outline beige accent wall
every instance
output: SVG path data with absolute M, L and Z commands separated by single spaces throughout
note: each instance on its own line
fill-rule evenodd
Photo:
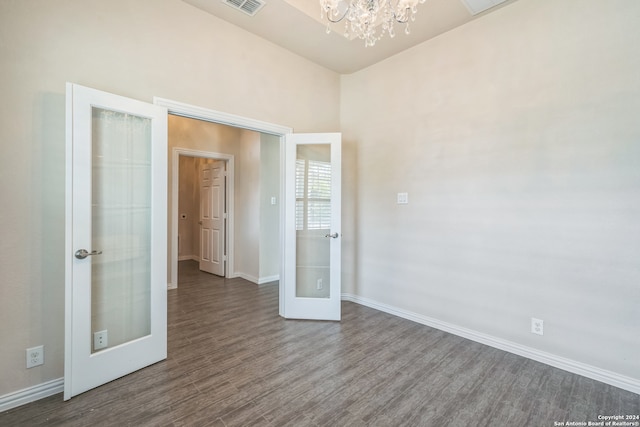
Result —
M 345 281 L 344 291 L 375 302 L 585 364 L 640 382 L 640 309 L 640 48 L 640 2 L 632 0 L 522 0 L 355 74 L 342 76 L 342 126 L 346 157 L 358 161 L 354 179 L 347 178 L 344 198 L 356 219 L 354 279 Z M 544 337 L 530 333 L 530 317 L 544 319 Z M 409 205 L 396 205 L 397 192 L 409 192 Z
M 157 96 L 294 128 L 298 131 L 335 131 L 339 126 L 339 75 L 325 69 L 178 0 L 114 0 L 107 2 L 95 0 L 22 0 L 0 2 L 0 90 L 3 98 L 0 108 L 0 172 L 2 207 L 0 211 L 0 267 L 3 276 L 0 291 L 0 396 L 63 376 L 64 318 L 64 213 L 65 82 L 69 81 L 148 102 Z M 45 365 L 30 370 L 25 369 L 25 348 L 41 344 L 45 347 Z

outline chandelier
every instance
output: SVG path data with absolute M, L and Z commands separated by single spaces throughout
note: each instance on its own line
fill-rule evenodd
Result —
M 409 22 L 414 21 L 417 10 L 417 4 L 426 2 L 424 0 L 320 0 L 321 10 L 321 18 L 326 17 L 328 21 L 327 28 L 327 34 L 331 31 L 331 25 L 345 20 L 345 37 L 354 36 L 364 40 L 366 47 L 374 45 L 387 32 L 392 39 L 395 35 L 394 28 L 395 23 L 405 24 L 405 33 L 409 35 Z M 381 26 L 381 32 L 377 33 L 377 26 Z

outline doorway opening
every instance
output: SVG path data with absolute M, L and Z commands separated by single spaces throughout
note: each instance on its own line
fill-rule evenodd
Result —
M 177 147 L 173 150 L 170 174 L 170 206 L 168 288 L 176 288 L 178 284 L 178 232 L 180 216 L 178 205 L 178 171 L 180 155 L 222 159 L 227 161 L 227 245 L 226 278 L 241 277 L 258 284 L 276 280 L 282 277 L 284 258 L 284 239 L 282 234 L 284 230 L 284 204 L 279 202 L 284 198 L 284 135 L 292 133 L 290 128 L 193 106 L 155 97 L 154 103 L 166 107 L 169 113 L 169 119 L 173 116 L 229 126 L 237 130 L 258 132 L 264 139 L 270 140 L 275 148 L 275 153 L 270 154 L 277 162 L 277 169 L 271 174 L 272 180 L 271 189 L 260 194 L 260 206 L 268 206 L 272 216 L 271 221 L 275 220 L 276 227 L 240 227 L 243 213 L 255 213 L 251 207 L 239 209 L 236 206 L 241 195 L 234 178 L 242 160 L 240 150 L 232 155 L 224 153 L 208 151 L 206 141 L 200 141 L 198 149 Z M 241 250 L 236 246 L 244 242 L 240 233 L 262 233 L 263 231 L 272 234 L 267 240 L 275 246 L 270 249 L 263 244 L 249 251 Z M 269 260 L 265 263 L 259 262 L 257 271 L 254 256 L 261 260 Z M 275 262 L 275 271 L 269 272 L 265 265 L 273 266 Z M 246 266 L 253 265 L 253 270 Z M 242 258 L 237 256 L 241 252 Z M 279 286 L 283 286 L 282 279 Z
M 234 185 L 235 163 L 233 155 L 180 148 L 173 148 L 172 166 L 177 180 L 177 191 L 174 187 L 171 213 L 178 216 L 177 241 L 178 261 L 191 260 L 198 262 L 200 270 L 225 277 L 229 277 L 228 261 L 233 266 L 233 250 L 229 251 L 229 247 L 233 248 L 233 237 L 234 215 Z

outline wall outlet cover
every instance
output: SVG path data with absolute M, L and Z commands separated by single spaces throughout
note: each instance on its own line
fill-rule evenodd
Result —
M 44 349 L 42 345 L 35 347 L 26 349 L 26 367 L 27 369 L 44 364 Z
M 537 334 L 539 335 L 543 335 L 544 331 L 544 321 L 540 319 L 535 318 L 531 318 L 531 333 Z
M 100 331 L 94 332 L 94 350 L 99 350 L 107 347 L 108 345 L 108 334 L 107 330 L 104 330 Z

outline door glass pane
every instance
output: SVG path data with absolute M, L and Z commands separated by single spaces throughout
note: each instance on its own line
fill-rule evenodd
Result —
M 93 352 L 116 346 L 150 334 L 150 261 L 151 197 L 151 119 L 93 107 L 92 119 L 92 249 L 103 253 L 91 257 L 92 267 L 91 300 L 92 319 L 91 340 Z M 106 331 L 106 347 L 102 348 L 95 340 L 95 332 Z
M 330 239 L 325 236 L 331 232 L 331 157 L 330 144 L 297 145 L 296 177 L 296 297 L 325 298 L 330 298 Z

